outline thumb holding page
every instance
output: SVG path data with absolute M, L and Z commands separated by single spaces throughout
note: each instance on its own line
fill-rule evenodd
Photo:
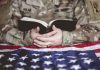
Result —
M 53 31 L 49 32 L 50 33 L 43 34 L 43 37 L 50 37 L 57 33 L 56 29 L 57 30 L 58 29 L 54 24 L 52 28 Z
M 36 30 L 37 33 L 39 33 L 40 29 L 40 27 L 37 27 Z
M 53 31 L 58 30 L 58 29 L 54 24 L 52 28 Z
M 33 40 L 42 35 L 40 33 L 39 35 L 40 28 L 38 26 L 36 29 L 32 29 L 30 33 L 31 37 Z

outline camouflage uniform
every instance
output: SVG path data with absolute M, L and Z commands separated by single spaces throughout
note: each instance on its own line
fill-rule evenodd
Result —
M 71 32 L 65 31 L 63 31 L 63 43 L 62 45 L 78 43 L 83 42 L 92 41 L 96 41 L 100 40 L 100 24 L 99 19 L 96 19 L 97 17 L 95 19 L 91 19 L 95 17 L 91 16 L 93 17 L 90 16 L 94 14 L 89 13 L 91 12 L 86 10 L 89 8 L 91 10 L 92 8 L 91 9 L 88 7 L 91 7 L 88 3 L 89 3 L 90 0 L 88 0 L 88 2 L 83 1 L 85 0 L 12 0 L 12 3 L 10 7 L 10 11 L 9 15 L 10 19 L 9 20 L 9 24 L 5 25 L 6 26 L 1 29 L 1 33 L 2 39 L 0 40 L 4 40 L 6 42 L 16 45 L 24 46 L 28 45 L 32 45 L 32 41 L 30 37 L 30 32 L 29 30 L 24 40 L 23 39 L 23 33 L 17 29 L 17 19 L 24 17 L 29 17 L 38 19 L 48 22 L 54 19 L 73 19 L 73 17 L 77 18 L 78 20 L 76 27 L 76 29 L 75 30 Z M 98 11 L 100 12 L 100 7 Z M 85 4 L 86 2 L 87 4 Z

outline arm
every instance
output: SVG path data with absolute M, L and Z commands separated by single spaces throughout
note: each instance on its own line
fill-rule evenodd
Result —
M 89 41 L 98 41 L 100 38 L 100 28 L 99 29 L 96 25 L 95 27 L 94 25 L 89 23 L 88 20 L 88 13 L 86 13 L 86 8 L 85 10 L 86 7 L 85 6 L 81 4 L 81 1 L 77 6 L 75 10 L 75 13 L 78 20 L 78 22 L 76 26 L 76 30 L 72 32 L 63 31 L 63 45 L 77 43 Z M 98 24 L 100 26 L 100 24 L 99 23 L 95 23 Z
M 6 25 L 9 23 L 9 10 L 11 2 L 11 0 L 1 0 L 0 3 L 1 4 L 0 7 L 0 42 L 4 42 L 5 36 L 6 31 L 10 29 L 10 26 Z
M 19 0 L 9 0 L 8 5 L 7 5 L 7 8 L 6 7 L 4 7 L 5 11 L 3 12 L 3 10 L 0 11 L 3 12 L 4 14 L 1 14 L 1 15 L 6 15 L 7 17 L 6 17 L 7 19 L 6 18 L 4 22 L 6 21 L 7 23 L 5 24 L 5 26 L 1 29 L 1 31 L 0 31 L 0 40 L 6 43 L 11 43 L 11 44 L 19 45 L 19 44 L 16 44 L 18 40 L 18 39 L 19 38 L 18 35 L 21 36 L 21 35 L 19 35 L 18 30 L 17 29 L 15 30 L 14 26 L 16 25 L 16 19 L 15 19 L 16 16 L 19 16 L 17 14 L 15 14 L 16 13 L 20 14 L 19 9 L 18 7 L 19 7 L 18 2 Z M 16 34 L 14 35 L 14 33 L 17 33 L 18 35 L 17 35 Z M 13 34 L 15 37 L 12 36 Z M 5 12 L 7 12 L 7 14 Z M 2 17 L 2 16 L 1 16 Z M 4 23 L 3 23 L 4 24 Z M 16 31 L 17 30 L 17 31 Z M 16 37 L 16 38 L 15 38 Z M 10 40 L 9 40 L 10 39 Z
M 14 1 L 9 0 L 8 3 L 8 4 L 4 11 L 2 10 L 4 9 L 0 9 L 3 11 L 0 11 L 4 13 L 0 15 L 4 15 L 4 16 L 6 20 L 3 20 L 3 24 L 5 24 L 5 25 L 2 29 L 3 32 L 7 31 L 6 32 L 13 27 L 14 24 L 16 24 L 15 20 L 16 21 L 15 17 L 16 18 L 17 17 L 21 17 L 21 15 L 19 11 L 18 0 L 12 0 Z M 7 24 L 4 23 L 5 21 L 6 23 Z M 7 12 L 8 13 L 6 13 L 6 12 Z M 6 18 L 5 16 L 6 15 Z M 3 18 L 3 17 L 2 16 L 2 18 Z
M 100 37 L 100 29 L 99 29 L 95 26 L 94 26 L 89 23 L 88 24 L 88 19 L 86 14 L 85 11 L 83 4 L 84 5 L 81 1 L 80 1 L 75 9 L 75 13 L 77 20 L 78 18 L 78 24 L 77 22 L 76 29 L 75 30 L 71 32 L 65 31 L 63 31 L 57 28 L 53 28 L 55 29 L 51 32 L 46 34 L 43 35 L 45 36 L 37 37 L 38 38 L 34 41 L 37 45 L 42 46 L 40 47 L 51 45 L 49 46 L 62 45 L 69 45 L 73 44 L 78 43 L 89 41 L 98 41 Z M 56 33 L 54 33 L 55 32 L 56 30 Z M 52 33 L 53 31 L 53 34 Z

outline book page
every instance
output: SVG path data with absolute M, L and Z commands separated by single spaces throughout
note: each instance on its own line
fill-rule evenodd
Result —
M 36 19 L 27 17 L 24 17 L 20 20 L 24 21 L 35 22 L 37 22 L 41 24 L 46 27 L 48 27 L 48 24 L 45 22 L 41 20 Z

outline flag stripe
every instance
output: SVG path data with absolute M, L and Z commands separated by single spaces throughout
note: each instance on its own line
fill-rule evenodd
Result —
M 100 57 L 100 53 L 96 53 L 96 55 L 99 59 Z
M 69 46 L 62 47 L 62 46 L 58 48 L 59 47 L 47 48 L 33 48 L 33 49 L 29 47 L 25 46 L 26 47 L 16 46 L 5 46 L 7 45 L 3 46 L 3 44 L 0 48 L 0 70 L 99 70 L 100 68 L 100 43 L 96 43 L 96 42 L 94 43 L 81 44 L 77 45 Z M 37 46 L 32 46 L 35 47 Z
M 100 44 L 100 41 L 96 41 L 98 42 L 89 42 L 81 44 L 74 45 L 70 46 L 66 45 L 68 46 L 51 46 L 48 48 L 60 48 L 71 47 L 75 46 L 73 47 L 79 48 L 90 47 L 91 46 Z M 34 48 L 34 49 L 38 48 L 38 47 L 34 45 L 32 46 L 19 46 L 13 45 L 15 46 L 11 45 L 0 45 L 0 49 L 16 49 L 24 47 L 29 48 Z M 40 48 L 39 47 L 39 49 L 40 49 Z
M 95 49 L 95 51 L 96 53 L 100 53 L 100 47 L 99 49 Z
M 46 51 L 44 52 L 49 51 L 66 51 L 70 50 L 81 51 L 94 50 L 96 52 L 100 52 L 99 47 L 100 49 L 100 44 L 95 44 L 97 45 L 90 46 L 79 48 L 75 47 L 77 46 L 70 47 L 58 48 L 60 49 L 56 48 L 38 48 L 40 49 L 36 48 L 32 49 L 32 48 L 23 47 L 11 46 L 4 46 L 3 45 L 2 50 L 0 46 L 0 51 L 7 49 L 6 50 L 8 49 L 9 50 L 22 49 L 24 49 L 36 51 Z M 9 47 L 10 47 L 10 48 L 9 49 Z M 3 48 L 4 48 L 4 49 L 3 50 Z
M 88 42 L 88 43 L 84 43 L 84 44 L 77 44 L 77 45 L 73 45 L 73 46 L 59 46 L 58 47 L 56 46 L 56 47 L 50 47 L 50 48 L 36 48 L 36 46 L 25 46 L 25 47 L 22 47 L 22 46 L 10 46 L 10 45 L 0 45 L 0 52 L 5 52 L 5 51 L 13 51 L 17 49 L 27 49 L 27 50 L 33 50 L 33 51 L 43 51 L 43 52 L 48 52 L 48 51 L 69 51 L 69 50 L 74 50 L 74 51 L 87 51 L 87 50 L 92 50 L 95 51 L 95 54 L 97 55 L 97 57 L 100 57 L 100 41 L 97 42 Z M 33 47 L 35 47 L 34 49 Z M 33 49 L 32 49 L 33 48 Z

